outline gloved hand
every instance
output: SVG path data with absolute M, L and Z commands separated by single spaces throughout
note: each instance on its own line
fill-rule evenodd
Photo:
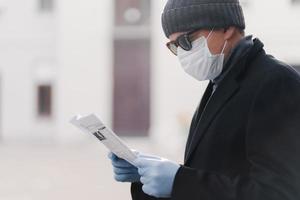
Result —
M 119 182 L 131 182 L 131 183 L 140 181 L 140 176 L 138 173 L 138 169 L 134 166 L 123 159 L 120 158 L 111 152 L 108 155 L 108 156 L 111 160 L 113 166 L 114 176 L 115 180 Z
M 159 198 L 167 198 L 171 197 L 171 194 L 176 173 L 181 166 L 178 164 L 163 158 L 153 156 L 149 156 L 139 153 L 138 158 L 134 161 L 134 165 L 138 168 L 138 172 L 141 176 L 140 180 L 143 185 L 142 190 L 147 194 L 154 197 Z

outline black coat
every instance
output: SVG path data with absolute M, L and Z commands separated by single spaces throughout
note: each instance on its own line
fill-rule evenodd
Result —
M 171 200 L 300 200 L 300 77 L 292 68 L 268 55 L 263 51 L 263 44 L 256 38 L 254 44 L 249 51 L 242 56 L 223 80 L 211 98 L 209 99 L 212 84 L 210 83 L 193 118 L 187 143 L 185 158 L 185 163 L 181 167 L 176 175 Z M 144 194 L 140 183 L 133 183 L 131 189 L 133 200 L 153 200 L 158 199 Z

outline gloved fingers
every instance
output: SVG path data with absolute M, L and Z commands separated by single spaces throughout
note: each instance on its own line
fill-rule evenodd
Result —
M 137 168 L 125 160 L 117 157 L 113 159 L 112 160 L 112 165 L 115 167 L 119 167 L 126 168 L 124 167 L 131 168 Z
M 115 154 L 111 152 L 109 152 L 108 155 L 108 157 L 111 161 L 116 162 L 121 162 L 126 163 L 127 166 L 129 164 L 131 166 L 133 165 L 129 163 L 125 160 L 119 157 Z
M 141 158 L 143 158 L 155 160 L 160 160 L 163 159 L 159 157 L 154 155 L 146 154 L 141 154 L 141 152 L 138 156 Z
M 138 157 L 147 158 L 159 160 L 162 158 L 159 157 L 154 155 L 148 154 L 143 153 L 138 151 L 134 149 L 132 149 L 130 150 L 138 156 Z
M 142 188 L 143 192 L 151 196 L 155 196 L 155 193 L 152 187 L 151 187 L 147 184 L 143 185 Z
M 118 160 L 120 161 L 116 161 L 112 162 L 112 164 L 114 167 L 123 168 L 132 168 L 137 169 L 137 167 L 136 167 L 133 165 L 132 165 L 126 161 L 122 160 Z
M 141 176 L 140 181 L 143 185 L 146 185 L 150 183 L 151 181 L 151 179 L 145 176 Z
M 136 177 L 132 175 L 124 174 L 122 175 L 114 175 L 114 179 L 119 182 L 130 182 L 134 180 L 135 178 L 136 180 Z
M 107 156 L 108 156 L 109 159 L 114 160 L 118 159 L 118 158 L 114 153 L 110 151 Z
M 150 158 L 148 157 L 138 157 L 138 158 L 134 160 L 134 165 L 139 168 L 142 168 L 152 166 L 159 162 L 159 160 Z
M 154 159 L 158 157 L 155 156 L 151 156 L 153 155 L 143 153 L 138 151 L 134 149 L 131 149 L 131 150 L 137 157 L 148 158 L 153 158 Z
M 115 174 L 138 174 L 138 170 L 135 168 L 126 168 L 114 167 L 113 170 Z
M 143 176 L 147 175 L 147 173 L 149 170 L 149 168 L 145 167 L 139 167 L 138 170 L 139 175 Z

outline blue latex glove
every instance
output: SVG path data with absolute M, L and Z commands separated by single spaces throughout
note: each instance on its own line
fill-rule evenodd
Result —
M 147 194 L 154 197 L 159 198 L 170 198 L 171 196 L 175 176 L 180 166 L 179 164 L 173 162 L 163 158 L 153 156 L 149 156 L 141 154 L 138 154 L 138 158 L 134 162 L 134 166 L 138 167 L 138 171 L 141 177 L 140 180 L 143 185 L 142 190 Z
M 138 173 L 138 169 L 134 166 L 123 159 L 120 158 L 111 152 L 108 155 L 108 156 L 111 160 L 113 166 L 114 176 L 115 180 L 119 182 L 131 182 L 131 183 L 140 181 L 140 176 Z

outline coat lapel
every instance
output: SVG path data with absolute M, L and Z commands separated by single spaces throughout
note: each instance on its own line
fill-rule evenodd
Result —
M 234 95 L 238 90 L 239 86 L 239 85 L 235 79 L 226 79 L 229 80 L 225 83 L 222 83 L 208 101 L 206 106 L 203 110 L 200 119 L 199 119 L 195 129 L 194 128 L 190 144 L 187 150 L 186 162 L 187 162 L 193 152 L 203 137 L 206 130 L 209 126 L 216 115 L 220 110 Z
M 205 107 L 212 93 L 213 89 L 213 84 L 210 82 L 207 87 L 205 93 L 204 93 L 200 103 L 194 114 L 190 128 L 189 134 L 185 150 L 185 160 L 187 157 L 187 153 L 190 146 L 191 140 L 193 137 L 194 132 L 195 134 L 195 130 L 197 126 L 197 125 Z

